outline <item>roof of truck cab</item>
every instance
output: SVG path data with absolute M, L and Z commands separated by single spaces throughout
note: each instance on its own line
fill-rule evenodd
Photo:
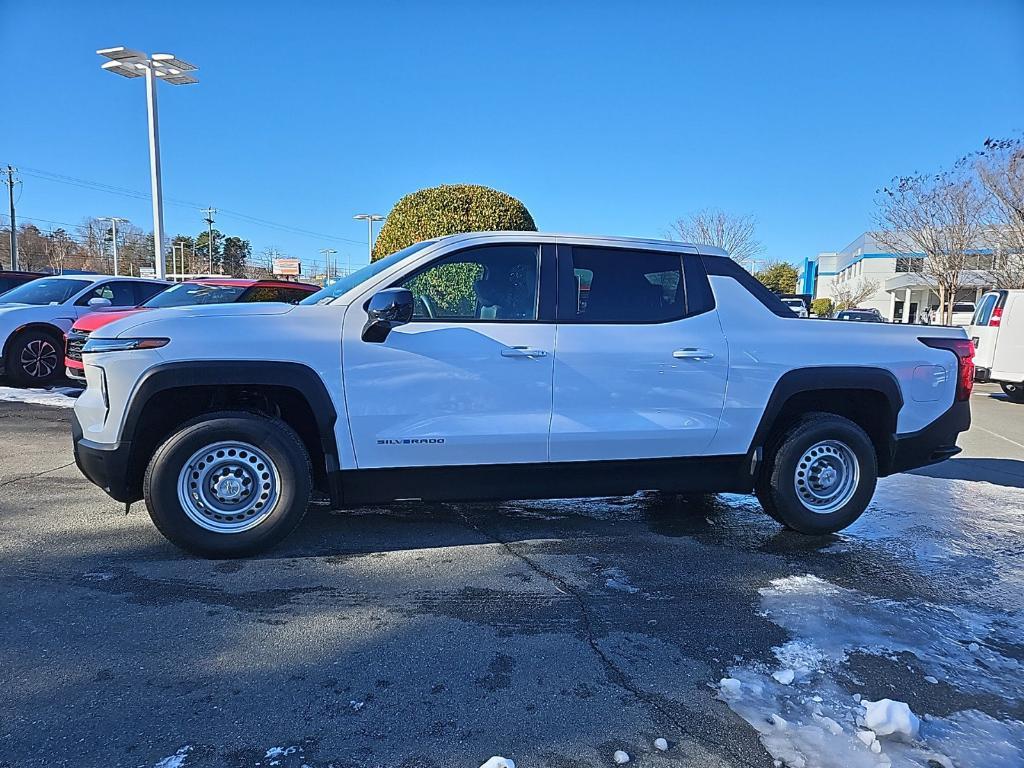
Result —
M 431 241 L 436 245 L 458 242 L 486 242 L 490 241 L 507 242 L 529 241 L 534 242 L 558 242 L 593 246 L 628 247 L 640 249 L 695 251 L 703 255 L 727 257 L 729 252 L 714 246 L 660 239 L 544 232 L 526 231 L 490 231 L 488 232 L 471 232 L 452 235 Z

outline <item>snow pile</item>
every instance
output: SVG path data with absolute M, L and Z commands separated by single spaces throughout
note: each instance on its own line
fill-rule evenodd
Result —
M 515 764 L 514 761 L 498 756 L 493 756 L 480 766 L 480 768 L 515 768 Z
M 875 702 L 863 701 L 866 711 L 864 718 L 864 725 L 879 736 L 890 736 L 895 734 L 910 739 L 916 738 L 920 727 L 920 720 L 911 710 L 906 703 L 884 698 Z
M 658 738 L 654 740 L 654 747 L 659 751 L 663 752 L 669 750 L 669 745 L 666 739 L 662 738 Z
M 630 758 L 629 754 L 622 750 L 618 750 L 614 752 L 613 757 L 615 764 L 620 765 L 625 764 L 630 762 Z
M 41 389 L 22 389 L 0 386 L 0 401 L 19 402 L 30 404 L 51 406 L 65 408 L 73 408 L 75 400 L 82 390 L 68 387 L 55 388 L 47 390 Z
M 1012 702 L 1019 701 L 1020 663 L 996 650 L 1024 642 L 1014 622 L 957 608 L 884 600 L 839 587 L 811 575 L 777 580 L 761 591 L 763 615 L 791 632 L 792 639 L 773 650 L 778 665 L 755 663 L 735 665 L 718 684 L 719 697 L 756 730 L 760 739 L 777 763 L 793 768 L 963 768 L 970 765 L 991 768 L 1020 768 L 1024 763 L 1024 723 L 1012 719 L 999 720 L 977 711 L 956 712 L 947 717 L 917 716 L 906 703 L 891 698 L 871 702 L 837 682 L 852 678 L 846 665 L 851 651 L 893 659 L 896 653 L 913 653 L 919 665 L 966 692 L 996 694 Z

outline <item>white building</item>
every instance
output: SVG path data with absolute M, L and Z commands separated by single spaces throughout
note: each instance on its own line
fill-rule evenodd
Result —
M 894 322 L 913 323 L 927 307 L 938 307 L 939 299 L 935 281 L 922 274 L 925 254 L 898 254 L 890 252 L 875 239 L 870 232 L 864 232 L 844 249 L 836 252 L 823 252 L 805 259 L 798 269 L 797 292 L 810 294 L 815 298 L 835 298 L 838 290 L 873 284 L 875 289 L 867 298 L 858 303 L 860 307 L 878 309 L 885 318 Z M 954 300 L 975 302 L 985 290 L 991 287 L 990 272 L 994 258 L 992 251 L 982 249 L 968 257 L 969 270 L 962 274 L 963 286 Z

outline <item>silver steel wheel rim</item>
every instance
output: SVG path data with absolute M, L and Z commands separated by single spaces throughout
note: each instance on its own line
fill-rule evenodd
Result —
M 222 441 L 207 446 L 192 455 L 179 471 L 178 486 L 178 500 L 189 519 L 204 529 L 217 533 L 232 534 L 250 530 L 265 521 L 274 509 L 279 497 L 280 479 L 276 466 L 266 453 L 251 444 L 237 441 Z
M 843 442 L 836 440 L 825 440 L 814 444 L 807 449 L 797 462 L 794 479 L 794 484 L 797 496 L 805 508 L 815 513 L 826 514 L 836 511 L 850 501 L 859 486 L 860 470 L 858 460 L 852 449 Z
M 58 359 L 56 348 L 48 340 L 36 339 L 28 342 L 22 350 L 19 361 L 24 372 L 32 378 L 47 378 L 56 370 Z

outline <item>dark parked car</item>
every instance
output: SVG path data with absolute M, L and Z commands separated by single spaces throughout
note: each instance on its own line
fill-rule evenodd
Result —
M 45 273 L 25 271 L 16 271 L 0 270 L 0 296 L 18 286 L 46 275 Z M 2 298 L 0 298 L 0 303 L 2 303 Z
M 877 310 L 869 309 L 853 309 L 849 310 L 842 310 L 837 314 L 836 319 L 839 320 L 880 323 L 884 321 L 880 314 Z

